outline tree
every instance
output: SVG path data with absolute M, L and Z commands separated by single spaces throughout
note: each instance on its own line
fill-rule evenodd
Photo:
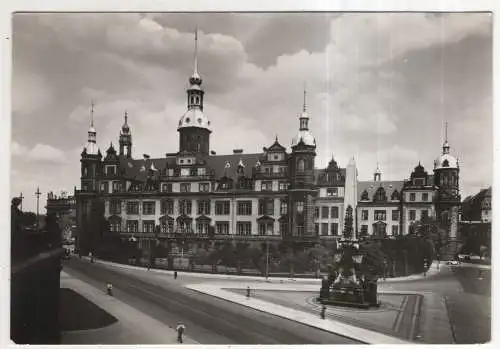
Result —
M 432 242 L 436 255 L 441 253 L 441 249 L 446 245 L 447 237 L 447 231 L 446 226 L 439 221 L 431 217 L 424 217 L 419 221 L 413 224 L 415 235 Z
M 349 239 L 353 237 L 353 210 L 351 205 L 348 205 L 347 210 L 346 208 L 346 213 L 344 221 L 344 229 L 343 234 L 345 238 Z

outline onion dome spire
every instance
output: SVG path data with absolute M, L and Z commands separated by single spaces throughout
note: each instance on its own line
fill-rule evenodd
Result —
M 445 125 L 445 139 L 443 145 L 443 150 L 442 154 L 449 154 L 450 150 L 450 146 L 447 139 L 447 135 L 448 123 L 446 120 Z
M 125 110 L 124 115 L 124 124 L 122 126 L 121 132 L 123 135 L 131 133 L 130 132 L 130 128 L 128 124 L 128 114 L 127 110 Z
M 96 143 L 96 130 L 94 126 L 94 103 L 95 102 L 91 101 L 90 116 L 90 127 L 88 131 L 88 141 L 86 146 L 85 147 L 86 154 L 91 155 L 96 155 L 100 154 L 100 151 Z

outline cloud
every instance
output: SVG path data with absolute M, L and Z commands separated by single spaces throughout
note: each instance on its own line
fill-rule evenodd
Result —
M 56 164 L 62 164 L 66 163 L 66 158 L 64 152 L 61 150 L 53 147 L 49 145 L 39 143 L 34 146 L 27 154 L 29 159 L 35 161 L 48 162 Z
M 44 78 L 37 74 L 23 71 L 18 74 L 13 74 L 12 97 L 12 111 L 23 114 L 29 114 L 46 107 L 53 101 L 53 93 L 50 84 L 46 82 Z

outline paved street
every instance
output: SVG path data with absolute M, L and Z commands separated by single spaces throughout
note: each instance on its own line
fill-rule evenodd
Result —
M 137 273 L 124 272 L 120 270 L 108 268 L 100 264 L 91 264 L 85 261 L 69 260 L 64 263 L 64 271 L 79 278 L 95 287 L 103 289 L 107 282 L 113 283 L 115 297 L 167 325 L 174 326 L 177 321 L 183 321 L 187 328 L 189 336 L 199 343 L 208 344 L 341 344 L 356 343 L 356 341 L 294 322 L 215 298 L 184 288 L 180 279 L 174 281 L 171 276 L 165 275 L 161 283 L 153 281 L 155 277 L 147 275 L 139 277 Z

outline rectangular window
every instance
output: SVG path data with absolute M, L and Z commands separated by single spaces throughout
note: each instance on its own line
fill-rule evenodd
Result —
M 210 201 L 208 200 L 199 200 L 198 203 L 198 215 L 209 215 L 210 213 Z
M 331 235 L 335 235 L 334 236 L 338 235 L 338 223 L 331 223 L 330 226 Z
M 395 225 L 393 225 L 392 228 L 392 236 L 398 236 L 399 232 L 399 227 Z
M 126 225 L 127 232 L 131 232 L 135 233 L 138 232 L 138 220 L 127 220 Z
M 304 211 L 304 202 L 296 202 L 296 210 L 297 214 L 302 214 Z
M 260 199 L 259 202 L 259 215 L 274 215 L 274 200 L 272 199 Z
M 328 223 L 322 223 L 321 231 L 321 235 L 328 235 Z
M 321 207 L 321 218 L 325 219 L 329 218 L 329 208 L 327 207 Z
M 385 221 L 386 219 L 386 210 L 375 210 L 374 213 L 374 219 L 378 221 Z
M 428 193 L 423 193 L 422 196 L 422 201 L 428 201 Z
M 237 222 L 237 234 L 240 235 L 251 235 L 251 222 Z
M 198 168 L 197 170 L 197 174 L 198 176 L 202 176 L 206 175 L 206 169 L 204 168 Z
M 114 176 L 116 171 L 115 170 L 115 166 L 113 165 L 109 166 L 106 166 L 106 174 L 109 176 Z
M 216 222 L 216 234 L 221 235 L 228 235 L 229 233 L 229 222 Z
M 111 200 L 110 203 L 110 214 L 121 214 L 121 201 L 119 200 Z
M 319 207 L 315 207 L 314 216 L 315 218 L 319 218 L 320 209 Z
M 319 234 L 319 223 L 315 223 L 315 235 L 318 236 Z
M 261 184 L 261 190 L 264 191 L 272 191 L 272 181 L 263 181 Z
M 282 215 L 286 215 L 288 212 L 288 205 L 287 201 L 283 200 L 280 203 L 280 214 Z
M 197 222 L 196 226 L 196 230 L 197 234 L 201 235 L 205 235 L 208 234 L 209 224 L 204 222 Z
M 161 214 L 166 215 L 164 214 L 173 215 L 174 209 L 174 204 L 172 200 L 162 200 L 161 203 Z
M 416 211 L 414 210 L 410 210 L 409 213 L 409 219 L 411 220 L 415 220 L 416 218 Z
M 252 214 L 252 201 L 238 201 L 237 204 L 237 215 L 241 215 L 248 216 Z
M 362 225 L 361 228 L 361 236 L 368 236 L 368 225 Z
M 174 169 L 171 168 L 167 170 L 167 174 L 169 177 L 173 177 L 174 175 Z
M 148 233 L 153 233 L 154 231 L 155 226 L 155 222 L 152 220 L 146 220 L 144 221 L 143 222 L 143 232 Z
M 199 192 L 209 192 L 210 190 L 210 183 L 200 183 L 199 186 Z
M 418 186 L 420 186 L 424 185 L 424 179 L 420 178 L 416 179 L 418 178 L 414 179 L 414 184 Z
M 101 183 L 101 192 L 104 193 L 108 193 L 109 191 L 109 186 L 108 182 L 105 182 Z
M 191 200 L 180 200 L 179 203 L 179 214 L 182 215 L 191 215 L 192 211 L 192 204 Z
M 361 217 L 362 215 L 362 220 L 364 221 L 368 220 L 368 214 L 369 216 L 368 210 L 362 210 L 361 214 L 362 213 Z
M 172 192 L 172 184 L 170 183 L 162 183 L 161 187 L 161 191 L 164 192 Z
M 286 182 L 280 181 L 279 184 L 279 190 L 282 191 L 286 191 L 288 188 L 288 183 Z
M 155 202 L 153 201 L 147 201 L 143 202 L 143 214 L 146 215 L 154 215 L 155 213 Z
M 392 210 L 392 221 L 398 221 L 399 219 L 399 210 Z
M 182 168 L 180 174 L 182 177 L 186 177 L 190 175 L 190 169 L 188 168 Z
M 338 206 L 332 206 L 331 209 L 331 218 L 336 219 L 340 218 L 339 217 L 339 210 Z
M 266 223 L 259 223 L 258 225 L 258 229 L 259 235 L 273 235 L 274 228 L 273 230 L 274 225 L 272 222 L 268 222 Z
M 410 201 L 415 201 L 416 199 L 416 194 L 414 193 L 410 193 Z
M 327 196 L 331 197 L 336 196 L 338 196 L 338 188 L 327 188 Z
M 422 210 L 421 213 L 421 219 L 429 218 L 428 217 L 428 210 Z
M 191 184 L 189 183 L 180 183 L 180 192 L 185 193 L 190 192 L 191 190 Z
M 127 214 L 139 214 L 139 205 L 138 201 L 128 201 L 127 204 L 126 208 Z
M 112 184 L 112 190 L 113 192 L 117 192 L 121 191 L 121 183 L 118 181 L 113 181 Z
M 228 201 L 216 201 L 215 204 L 215 214 L 218 215 L 229 215 L 230 213 L 230 202 Z

